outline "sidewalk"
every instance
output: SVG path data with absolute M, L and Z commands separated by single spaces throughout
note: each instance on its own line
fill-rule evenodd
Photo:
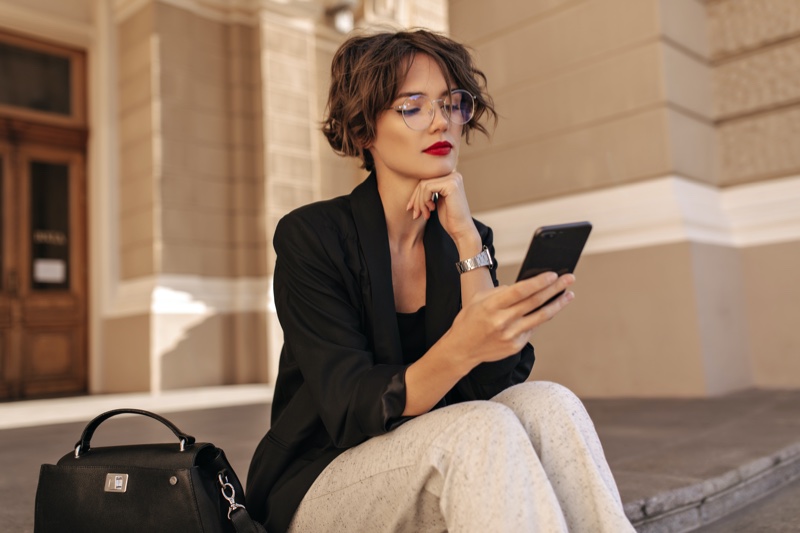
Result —
M 586 405 L 595 423 L 630 517 L 640 532 L 669 532 L 690 531 L 719 518 L 800 477 L 800 391 L 772 391 L 750 390 L 718 398 L 694 400 L 586 400 Z M 33 506 L 40 463 L 53 463 L 71 449 L 88 419 L 105 410 L 122 406 L 142 408 L 165 414 L 187 433 L 223 448 L 238 474 L 244 479 L 252 452 L 268 426 L 270 389 L 250 386 L 185 391 L 154 397 L 143 395 L 95 397 L 0 404 L 0 454 L 0 463 L 3 467 L 0 488 L 0 532 L 31 532 L 33 528 Z M 153 421 L 140 416 L 108 420 L 98 431 L 93 442 L 102 445 L 141 442 L 168 442 L 173 435 Z

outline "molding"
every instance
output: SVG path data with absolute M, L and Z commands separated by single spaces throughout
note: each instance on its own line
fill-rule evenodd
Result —
M 319 19 L 323 13 L 323 8 L 313 0 L 295 0 L 291 2 L 284 0 L 116 0 L 114 6 L 117 24 L 122 22 L 149 3 L 160 3 L 188 11 L 196 15 L 216 22 L 241 24 L 255 27 L 259 25 L 259 15 L 265 12 L 279 14 L 289 18 L 300 18 Z
M 733 187 L 722 190 L 675 176 L 475 214 L 475 217 L 493 228 L 498 259 L 501 264 L 512 265 L 522 261 L 534 229 L 541 225 L 590 219 L 595 226 L 584 253 L 594 254 L 684 242 L 702 243 L 730 247 L 744 247 L 800 241 L 800 176 Z M 249 278 L 213 278 L 185 275 L 161 275 L 120 282 L 102 318 L 106 319 L 147 314 L 205 316 L 218 313 L 275 312 L 271 277 Z
M 498 259 L 503 264 L 518 264 L 522 261 L 535 228 L 543 225 L 589 219 L 595 225 L 585 251 L 586 255 L 681 242 L 693 242 L 732 247 L 745 247 L 800 240 L 800 176 L 721 189 L 673 176 L 632 184 L 512 207 L 476 213 L 475 217 L 493 228 Z
M 18 428 L 86 421 L 107 410 L 132 406 L 160 413 L 168 413 L 260 403 L 269 404 L 273 398 L 274 389 L 273 385 L 255 384 L 246 384 L 146 392 L 115 394 L 103 394 L 49 399 L 6 402 L 0 404 L 0 429 Z
M 154 0 L 115 0 L 113 10 L 115 23 L 120 24 L 132 16 L 145 6 Z
M 38 39 L 42 39 L 83 48 L 89 47 L 94 37 L 94 26 L 89 23 L 69 19 L 39 10 L 12 4 L 0 0 L 0 28 L 15 32 L 20 32 Z
M 160 315 L 208 315 L 224 313 L 263 312 L 274 312 L 271 277 L 257 278 L 213 278 L 185 275 L 161 275 L 120 282 L 111 304 L 103 318 L 108 319 L 147 314 Z

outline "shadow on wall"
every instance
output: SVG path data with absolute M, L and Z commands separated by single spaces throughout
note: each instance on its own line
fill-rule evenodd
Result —
M 241 312 L 206 315 L 158 315 L 154 317 L 153 333 L 155 354 L 160 354 L 161 390 L 206 386 L 252 383 L 266 383 L 268 378 L 267 341 L 267 318 L 265 312 Z

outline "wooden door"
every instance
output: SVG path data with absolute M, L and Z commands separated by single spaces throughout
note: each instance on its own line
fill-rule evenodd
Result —
M 84 393 L 87 385 L 87 284 L 85 155 L 86 151 L 85 56 L 83 51 L 0 31 L 0 400 L 17 399 Z
M 2 174 L 2 289 L 0 299 L 0 399 L 17 399 L 81 393 L 86 391 L 87 359 L 86 323 L 87 319 L 85 190 L 84 157 L 80 150 L 32 144 L 12 144 L 0 143 Z

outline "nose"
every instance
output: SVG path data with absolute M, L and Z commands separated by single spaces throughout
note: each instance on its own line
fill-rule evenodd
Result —
M 450 120 L 445 111 L 445 104 L 441 100 L 436 102 L 432 102 L 433 110 L 433 117 L 431 126 L 435 132 L 441 129 L 448 129 L 450 125 Z

